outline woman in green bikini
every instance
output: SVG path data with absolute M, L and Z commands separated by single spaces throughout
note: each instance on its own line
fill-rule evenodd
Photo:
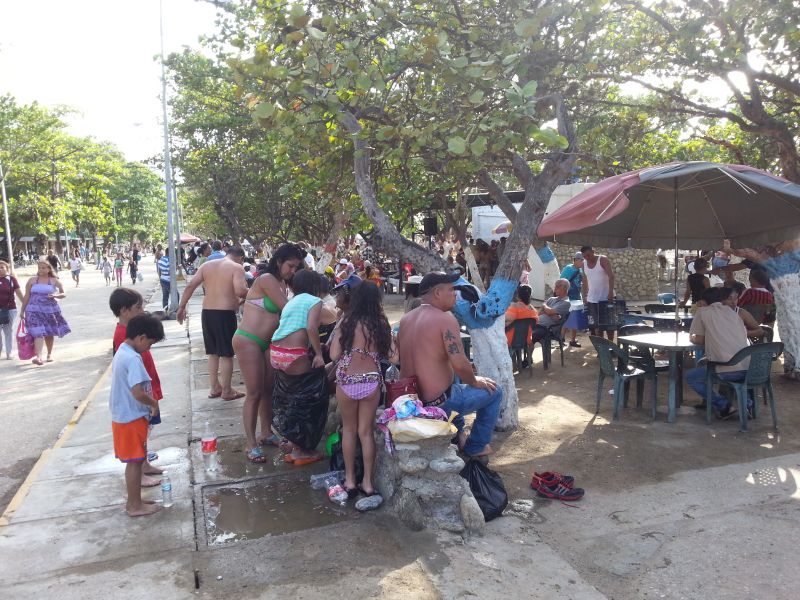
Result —
M 270 443 L 277 445 L 280 439 L 271 433 L 273 376 L 269 358 L 269 346 L 273 335 L 279 324 L 280 312 L 287 301 L 287 284 L 300 266 L 304 265 L 305 251 L 295 244 L 285 244 L 275 252 L 269 262 L 266 272 L 255 280 L 245 300 L 242 320 L 233 337 L 233 346 L 246 385 L 246 396 L 243 408 L 243 422 L 246 439 L 246 452 L 249 460 L 258 463 L 267 461 L 260 445 Z M 261 421 L 261 437 L 256 439 L 256 424 L 259 417 Z

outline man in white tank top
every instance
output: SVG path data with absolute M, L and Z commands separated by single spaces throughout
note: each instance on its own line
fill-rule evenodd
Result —
M 614 297 L 614 273 L 609 259 L 603 255 L 596 255 L 591 246 L 585 246 L 580 249 L 584 259 L 582 286 L 582 293 L 583 301 L 588 310 L 589 320 L 589 327 L 591 335 L 601 335 L 604 330 L 608 338 L 613 341 L 615 331 L 617 327 Z

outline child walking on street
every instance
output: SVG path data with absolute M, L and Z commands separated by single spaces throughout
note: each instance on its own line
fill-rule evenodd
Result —
M 159 415 L 158 403 L 152 396 L 151 379 L 144 367 L 141 354 L 148 351 L 152 345 L 164 338 L 163 326 L 159 320 L 149 315 L 142 314 L 134 317 L 127 324 L 125 341 L 121 344 L 112 362 L 112 377 L 109 404 L 111 414 L 114 449 L 116 457 L 126 464 L 125 477 L 127 492 L 126 513 L 132 517 L 151 515 L 162 508 L 151 501 L 143 501 L 141 495 L 143 468 L 147 453 L 146 442 L 150 418 Z
M 113 291 L 109 298 L 109 305 L 113 313 L 118 319 L 113 338 L 113 352 L 115 355 L 120 345 L 126 340 L 126 329 L 129 322 L 134 317 L 143 313 L 143 297 L 137 291 L 127 288 L 118 288 Z M 157 401 L 161 400 L 163 396 L 160 379 L 152 356 L 148 349 L 140 355 L 147 373 L 151 380 L 152 397 Z M 147 476 L 163 474 L 163 470 L 151 464 L 151 461 L 157 460 L 158 456 L 155 452 L 148 452 L 143 468 L 142 486 L 151 487 L 159 484 L 159 480 Z M 150 419 L 148 431 L 154 426 L 161 423 L 160 414 Z
M 112 266 L 107 256 L 104 256 L 103 258 L 101 267 L 104 278 L 105 278 L 106 286 L 109 286 L 111 282 Z

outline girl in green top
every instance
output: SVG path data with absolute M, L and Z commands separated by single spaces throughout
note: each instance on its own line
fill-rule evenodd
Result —
M 266 462 L 261 446 L 268 443 L 276 445 L 280 439 L 271 432 L 273 375 L 269 360 L 269 344 L 279 323 L 280 313 L 287 301 L 287 285 L 303 262 L 306 253 L 296 245 L 286 243 L 277 250 L 267 266 L 266 273 L 258 277 L 249 291 L 243 307 L 243 318 L 233 337 L 233 346 L 245 382 L 246 394 L 243 410 L 243 424 L 246 441 L 246 455 L 253 462 Z M 261 434 L 256 438 L 256 426 L 259 417 L 261 421 Z M 202 246 L 200 256 L 204 258 Z
M 114 261 L 114 269 L 117 285 L 119 288 L 122 284 L 122 277 L 124 265 L 124 259 L 122 253 L 118 252 Z
M 296 272 L 291 285 L 295 296 L 287 303 L 282 312 L 279 326 L 273 335 L 270 351 L 270 361 L 273 368 L 282 370 L 289 375 L 298 375 L 308 373 L 313 368 L 320 368 L 324 366 L 319 337 L 319 327 L 322 304 L 320 293 L 320 278 L 315 272 L 306 270 Z M 314 359 L 309 359 L 309 346 L 314 350 Z

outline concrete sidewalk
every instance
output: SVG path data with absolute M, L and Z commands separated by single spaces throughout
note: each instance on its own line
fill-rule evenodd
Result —
M 455 534 L 407 531 L 384 510 L 362 515 L 346 513 L 329 525 L 313 526 L 323 511 L 303 504 L 309 473 L 325 470 L 322 464 L 300 469 L 271 461 L 259 466 L 247 462 L 241 451 L 241 403 L 207 399 L 208 385 L 199 320 L 201 296 L 190 300 L 188 324 L 164 321 L 167 339 L 152 348 L 166 394 L 162 406 L 163 424 L 154 428 L 150 446 L 161 456 L 157 464 L 170 470 L 175 504 L 152 517 L 132 519 L 125 515 L 123 467 L 113 456 L 108 409 L 109 371 L 96 384 L 55 446 L 44 453 L 4 515 L 0 533 L 0 586 L 3 598 L 41 598 L 56 594 L 59 599 L 140 598 L 397 598 L 426 599 L 476 597 L 482 599 L 537 598 L 795 598 L 794 539 L 791 534 L 800 519 L 797 508 L 800 455 L 681 473 L 666 481 L 611 493 L 591 492 L 575 507 L 534 498 L 533 494 L 513 502 L 509 515 L 489 523 L 483 536 L 465 540 Z M 279 519 L 292 531 L 284 534 L 226 541 L 207 532 L 213 505 L 209 498 L 227 484 L 246 495 L 274 485 L 288 499 Z M 204 471 L 196 439 L 207 419 L 220 437 L 222 469 L 214 474 Z M 244 531 L 263 515 L 245 513 L 232 525 Z M 159 488 L 145 491 L 148 498 L 160 499 Z M 234 385 L 243 389 L 236 369 Z

